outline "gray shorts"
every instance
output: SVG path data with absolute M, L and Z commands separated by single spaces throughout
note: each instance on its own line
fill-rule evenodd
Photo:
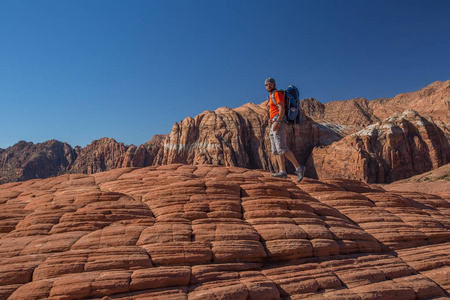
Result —
M 280 123 L 278 130 L 279 131 L 273 131 L 273 125 L 275 124 L 274 122 L 271 126 L 269 135 L 271 143 L 272 153 L 276 155 L 281 155 L 290 149 L 287 147 L 286 138 L 286 132 L 287 124 L 285 123 Z

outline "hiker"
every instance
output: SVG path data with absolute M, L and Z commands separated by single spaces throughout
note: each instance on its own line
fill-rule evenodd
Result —
M 266 90 L 270 93 L 269 98 L 269 104 L 270 122 L 271 126 L 270 131 L 270 137 L 272 152 L 275 156 L 279 171 L 278 173 L 270 175 L 272 177 L 287 178 L 287 175 L 285 165 L 285 157 L 294 165 L 298 183 L 303 179 L 306 167 L 300 166 L 292 151 L 287 147 L 286 138 L 286 132 L 287 124 L 285 116 L 285 102 L 283 92 L 277 90 L 275 80 L 272 78 L 267 78 L 265 81 Z

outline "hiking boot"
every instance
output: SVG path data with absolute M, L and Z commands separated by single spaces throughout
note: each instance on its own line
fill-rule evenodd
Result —
M 306 168 L 304 166 L 300 166 L 300 169 L 295 171 L 295 172 L 297 176 L 297 182 L 299 182 L 303 179 L 305 171 L 306 171 Z
M 274 177 L 286 179 L 287 177 L 287 173 L 285 172 L 279 171 L 281 172 L 279 172 L 275 174 L 270 175 L 270 177 Z

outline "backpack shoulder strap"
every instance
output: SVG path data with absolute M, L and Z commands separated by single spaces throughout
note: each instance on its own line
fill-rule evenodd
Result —
M 275 91 L 270 95 L 270 99 L 275 106 L 277 106 L 277 104 L 274 98 L 275 92 L 277 91 Z
M 271 94 L 270 98 L 271 100 L 274 104 L 274 105 L 278 107 L 278 105 L 275 100 L 274 97 L 275 99 L 275 93 L 278 92 L 282 92 L 283 94 L 283 100 L 285 95 L 284 94 L 285 91 L 283 90 L 276 90 Z

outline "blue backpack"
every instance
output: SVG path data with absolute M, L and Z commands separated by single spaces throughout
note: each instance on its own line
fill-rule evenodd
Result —
M 286 90 L 277 90 L 283 92 L 284 99 L 285 103 L 285 118 L 288 124 L 291 125 L 301 124 L 300 102 L 299 97 L 299 92 L 297 88 L 293 85 L 289 85 Z M 276 93 L 273 93 L 271 99 L 274 104 L 277 105 L 273 95 Z

